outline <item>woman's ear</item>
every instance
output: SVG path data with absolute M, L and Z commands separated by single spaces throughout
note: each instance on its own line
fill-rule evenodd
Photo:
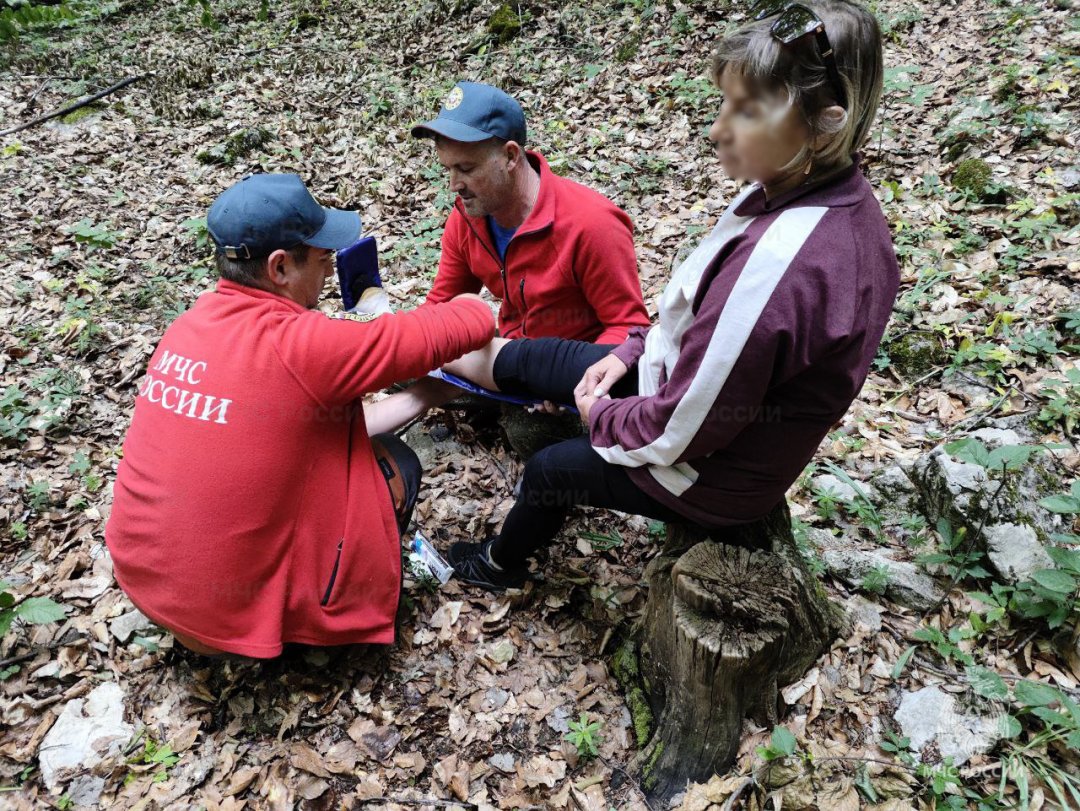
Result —
M 825 147 L 836 135 L 841 129 L 845 121 L 847 113 L 845 109 L 838 105 L 831 105 L 823 110 L 820 115 L 819 133 L 814 140 L 814 150 L 818 151 Z
M 281 287 L 286 285 L 288 280 L 286 269 L 286 260 L 288 256 L 287 251 L 279 249 L 274 251 L 267 257 L 266 268 L 267 279 L 272 286 L 277 287 Z

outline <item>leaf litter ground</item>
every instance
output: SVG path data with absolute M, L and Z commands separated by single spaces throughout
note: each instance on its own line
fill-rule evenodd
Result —
M 5 138 L 0 145 L 0 295 L 3 464 L 1 572 L 18 598 L 50 597 L 70 609 L 60 624 L 15 627 L 0 646 L 0 779 L 17 808 L 64 804 L 45 789 L 36 767 L 41 741 L 66 702 L 111 679 L 124 687 L 126 716 L 141 732 L 127 753 L 95 768 L 105 780 L 102 804 L 120 807 L 290 808 L 411 807 L 424 797 L 499 808 L 646 808 L 628 770 L 635 750 L 631 719 L 607 663 L 614 635 L 643 608 L 642 567 L 655 552 L 655 529 L 642 519 L 581 511 L 542 565 L 547 579 L 519 598 L 491 598 L 452 583 L 437 592 L 409 583 L 398 642 L 392 649 L 294 649 L 268 664 L 212 661 L 188 654 L 152 627 L 131 628 L 130 604 L 112 580 L 102 541 L 112 482 L 137 380 L 166 324 L 213 284 L 202 217 L 217 192 L 251 171 L 298 171 L 324 203 L 358 209 L 379 242 L 389 291 L 398 308 L 420 302 L 437 266 L 439 233 L 452 201 L 428 143 L 409 138 L 409 125 L 434 114 L 447 90 L 461 77 L 491 82 L 512 91 L 528 112 L 531 139 L 558 171 L 602 190 L 634 219 L 642 281 L 651 310 L 675 260 L 689 250 L 738 189 L 719 172 L 703 138 L 718 101 L 704 78 L 709 46 L 742 9 L 682 3 L 513 7 L 523 25 L 500 38 L 488 31 L 496 4 L 283 4 L 260 22 L 257 4 L 211 4 L 215 30 L 187 3 L 130 2 L 89 10 L 76 24 L 4 46 L 0 128 L 19 123 L 132 74 L 147 77 L 88 111 Z M 1077 26 L 1066 5 L 890 2 L 875 7 L 887 34 L 886 100 L 865 163 L 896 235 L 905 281 L 885 350 L 862 395 L 818 453 L 859 478 L 995 417 L 1038 412 L 1047 399 L 1043 387 L 1076 362 L 1058 313 L 1080 310 L 1077 292 Z M 951 667 L 922 648 L 897 678 L 892 673 L 921 618 L 871 594 L 882 621 L 859 624 L 788 691 L 785 724 L 819 757 L 856 759 L 823 775 L 801 807 L 858 808 L 857 771 L 868 766 L 884 808 L 918 807 L 917 788 L 905 770 L 857 759 L 892 761 L 878 746 L 904 689 L 962 681 Z M 421 430 L 452 438 L 434 444 L 416 521 L 440 545 L 487 535 L 508 510 L 520 468 L 492 421 L 436 412 Z M 998 671 L 1076 689 L 1078 677 L 1039 638 L 1018 638 L 985 659 Z M 740 791 L 770 731 L 748 727 L 736 768 L 691 792 L 685 807 L 717 807 Z M 839 526 L 854 544 L 867 542 L 859 522 L 822 519 L 805 478 L 789 493 L 795 515 L 809 526 Z M 929 331 L 949 353 L 913 370 L 888 353 L 905 335 Z M 564 736 L 581 713 L 601 723 L 598 759 L 582 762 Z M 955 169 L 974 156 L 990 167 L 983 203 L 957 196 Z M 958 591 L 929 622 L 945 629 L 969 608 Z M 972 779 L 996 780 L 1000 762 L 985 756 L 968 764 Z M 910 556 L 910 539 L 893 526 L 875 540 Z M 1014 348 L 1001 334 L 1010 324 L 1030 329 L 1029 342 Z M 180 759 L 140 757 L 147 741 L 170 748 Z M 1044 440 L 1068 440 L 1061 421 L 1041 424 Z M 1062 491 L 1076 472 L 1078 456 L 1061 456 Z M 826 578 L 830 593 L 850 604 L 855 590 Z

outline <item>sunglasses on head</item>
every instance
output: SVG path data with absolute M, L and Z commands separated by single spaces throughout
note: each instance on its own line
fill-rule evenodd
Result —
M 809 34 L 814 34 L 818 52 L 832 85 L 838 105 L 846 109 L 847 98 L 832 48 L 826 33 L 824 23 L 813 10 L 802 4 L 785 0 L 761 0 L 752 7 L 750 12 L 756 22 L 775 15 L 779 15 L 772 25 L 770 30 L 773 37 L 787 47 Z

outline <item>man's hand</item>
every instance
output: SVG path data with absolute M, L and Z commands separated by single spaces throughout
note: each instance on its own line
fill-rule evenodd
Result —
M 574 390 L 575 401 L 580 401 L 584 396 L 593 399 L 603 397 L 609 394 L 613 386 L 627 374 L 628 368 L 619 358 L 612 354 L 608 354 L 598 362 L 587 368 L 583 377 Z
M 464 293 L 454 296 L 452 300 L 462 300 L 471 299 L 479 301 L 485 303 L 483 298 L 479 294 L 469 293 Z

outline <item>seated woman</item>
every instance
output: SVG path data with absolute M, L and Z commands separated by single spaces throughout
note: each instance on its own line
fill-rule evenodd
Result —
M 729 206 L 711 233 L 675 272 L 659 302 L 659 324 L 634 330 L 619 347 L 555 339 L 497 341 L 445 368 L 490 388 L 577 405 L 589 435 L 556 444 L 534 455 L 526 465 L 519 495 L 498 536 L 481 543 L 456 543 L 448 554 L 459 579 L 494 591 L 523 584 L 529 558 L 554 538 L 574 505 L 610 508 L 661 520 L 717 527 L 757 520 L 776 506 L 861 389 L 889 318 L 900 279 L 886 219 L 859 167 L 857 149 L 867 140 L 882 91 L 883 64 L 880 31 L 871 12 L 843 0 L 813 0 L 804 4 L 767 2 L 755 8 L 755 21 L 721 41 L 710 72 L 724 99 L 708 135 L 728 176 L 754 181 Z

